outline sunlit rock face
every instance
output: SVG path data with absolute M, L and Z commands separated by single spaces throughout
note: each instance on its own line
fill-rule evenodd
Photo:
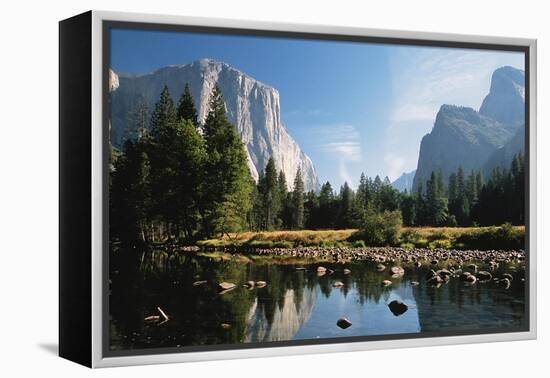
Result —
M 198 112 L 200 123 L 204 121 L 208 112 L 211 93 L 215 85 L 219 86 L 224 97 L 227 113 L 230 120 L 236 127 L 241 136 L 247 152 L 249 168 L 254 179 L 258 180 L 259 174 L 265 167 L 270 156 L 275 159 L 277 169 L 284 171 L 290 190 L 298 168 L 301 170 L 306 190 L 317 190 L 318 184 L 317 175 L 311 160 L 302 150 L 281 122 L 281 115 L 279 93 L 276 89 L 255 79 L 225 63 L 209 59 L 203 59 L 189 64 L 164 67 L 152 73 L 139 76 L 118 75 L 118 87 L 112 92 L 112 141 L 115 146 L 121 146 L 129 130 L 136 127 L 129 120 L 129 116 L 141 102 L 146 102 L 150 114 L 164 86 L 167 85 L 172 96 L 176 102 L 183 92 L 186 82 L 190 86 Z
M 282 306 L 276 304 L 272 314 L 267 315 L 265 305 L 260 305 L 257 297 L 249 312 L 249 317 L 247 331 L 244 342 L 262 342 L 291 340 L 299 329 L 311 316 L 317 297 L 317 293 L 315 289 L 304 288 L 298 304 L 295 291 L 291 289 L 287 290 L 282 301 Z M 272 317 L 271 321 L 267 320 Z

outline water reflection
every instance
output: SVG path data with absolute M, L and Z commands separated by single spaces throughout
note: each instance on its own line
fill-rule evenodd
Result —
M 191 253 L 169 254 L 161 250 L 141 254 L 131 251 L 119 251 L 111 256 L 110 337 L 112 350 L 200 345 L 210 345 L 338 337 L 468 330 L 520 327 L 524 325 L 524 284 L 518 271 L 510 289 L 506 290 L 492 282 L 467 286 L 456 278 L 438 288 L 425 284 L 426 268 L 406 267 L 404 277 L 392 278 L 387 271 L 378 272 L 373 264 L 361 262 L 347 264 L 286 264 L 261 261 L 253 262 L 241 256 L 228 257 L 212 256 Z M 393 300 L 404 302 L 409 308 L 401 316 L 395 316 L 387 306 Z M 158 314 L 157 307 L 161 307 L 171 319 L 165 323 L 143 321 L 150 315 Z M 220 295 L 217 285 L 223 281 L 237 284 L 237 288 Z M 343 329 L 336 325 L 337 320 L 344 317 L 353 322 L 351 327 Z M 267 286 L 249 288 L 242 286 L 248 281 L 265 281 Z M 316 269 L 321 265 L 335 272 L 319 276 Z M 382 280 L 392 280 L 392 285 L 383 287 Z M 343 268 L 351 269 L 351 273 L 344 275 Z M 333 287 L 336 281 L 343 283 L 341 287 Z M 411 285 L 413 281 L 421 282 L 418 286 Z

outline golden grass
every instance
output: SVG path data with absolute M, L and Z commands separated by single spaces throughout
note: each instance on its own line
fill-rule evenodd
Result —
M 288 248 L 302 246 L 343 247 L 359 246 L 360 241 L 352 241 L 351 236 L 358 230 L 354 229 L 347 229 L 343 230 L 301 230 L 246 232 L 230 234 L 220 238 L 201 241 L 197 243 L 200 247 L 212 249 L 245 246 L 256 248 Z M 475 248 L 479 245 L 488 248 L 492 245 L 499 249 L 498 244 L 506 243 L 505 236 L 500 235 L 501 226 L 493 226 L 489 227 L 403 227 L 399 243 L 395 246 L 401 246 L 405 248 L 421 247 L 434 248 L 461 248 L 466 247 Z M 521 245 L 521 239 L 525 233 L 525 226 L 513 226 L 511 231 L 516 239 L 516 244 Z
M 228 237 L 227 235 L 222 238 L 224 240 L 230 240 L 242 242 L 245 242 L 253 240 L 272 241 L 303 241 L 305 240 L 314 242 L 323 240 L 344 241 L 350 237 L 357 229 L 347 229 L 345 230 L 300 230 L 278 231 L 245 232 L 232 234 Z

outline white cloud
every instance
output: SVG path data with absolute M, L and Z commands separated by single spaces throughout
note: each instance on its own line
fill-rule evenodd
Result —
M 403 157 L 401 157 L 391 153 L 389 153 L 384 157 L 384 161 L 386 166 L 387 171 L 387 175 L 391 181 L 395 181 L 399 176 L 407 170 L 407 160 Z
M 324 125 L 315 127 L 315 137 L 316 143 L 310 147 L 318 150 L 330 159 L 338 163 L 338 173 L 342 182 L 347 181 L 351 186 L 354 180 L 349 169 L 349 164 L 356 162 L 360 162 L 362 158 L 361 138 L 360 134 L 355 126 L 348 124 L 337 124 L 335 125 Z

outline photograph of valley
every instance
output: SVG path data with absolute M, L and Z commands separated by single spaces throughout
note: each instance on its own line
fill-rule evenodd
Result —
M 526 231 L 525 60 L 524 52 L 360 41 L 324 40 L 228 34 L 112 28 L 109 41 L 108 97 L 110 156 L 108 163 L 109 191 L 108 349 L 113 353 L 173 348 L 182 352 L 251 343 L 262 346 L 280 342 L 346 342 L 377 337 L 407 337 L 512 332 L 528 329 L 525 235 Z

